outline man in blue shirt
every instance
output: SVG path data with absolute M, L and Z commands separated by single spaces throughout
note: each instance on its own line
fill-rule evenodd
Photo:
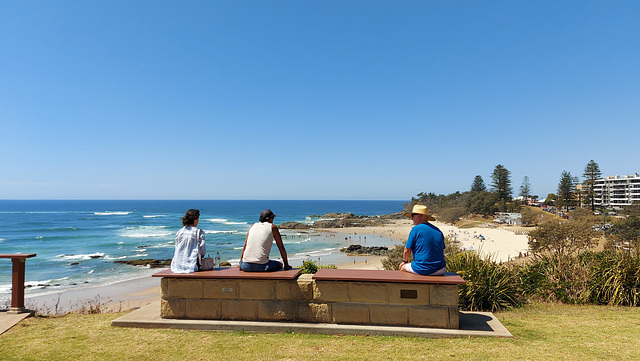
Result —
M 406 243 L 403 255 L 403 261 L 398 268 L 402 271 L 423 275 L 444 275 L 446 264 L 444 256 L 444 237 L 441 231 L 435 226 L 427 222 L 436 220 L 429 213 L 428 207 L 421 205 L 415 205 L 411 213 L 404 214 L 408 217 L 411 217 L 414 224 Z M 413 253 L 413 261 L 409 262 L 410 258 Z

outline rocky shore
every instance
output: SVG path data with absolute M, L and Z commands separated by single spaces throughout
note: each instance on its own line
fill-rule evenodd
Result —
M 389 251 L 388 247 L 378 246 L 368 247 L 356 244 L 353 244 L 349 246 L 341 249 L 341 253 L 342 252 L 348 255 L 367 255 L 384 256 L 388 255 Z
M 388 215 L 376 216 L 356 215 L 352 213 L 328 213 L 324 215 L 312 215 L 311 218 L 320 218 L 311 224 L 296 222 L 286 222 L 278 225 L 279 228 L 284 229 L 309 229 L 332 228 L 365 227 L 380 226 L 391 223 L 390 220 L 399 219 L 403 217 L 401 213 L 389 214 Z

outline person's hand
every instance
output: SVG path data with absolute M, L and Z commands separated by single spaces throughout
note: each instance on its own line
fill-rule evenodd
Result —
M 287 264 L 287 265 L 284 266 L 284 270 L 286 271 L 287 270 L 291 270 L 292 268 L 292 266 L 291 266 Z

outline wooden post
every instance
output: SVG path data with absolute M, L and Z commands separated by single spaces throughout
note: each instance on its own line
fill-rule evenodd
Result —
M 36 254 L 0 254 L 0 258 L 10 258 L 12 261 L 12 295 L 11 306 L 8 313 L 13 314 L 17 314 L 25 312 L 24 301 L 24 294 L 25 286 L 24 288 L 25 274 L 25 264 L 26 258 L 36 257 Z

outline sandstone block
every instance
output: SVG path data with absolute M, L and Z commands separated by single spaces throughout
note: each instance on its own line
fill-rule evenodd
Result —
M 430 304 L 435 305 L 458 306 L 458 285 L 448 285 L 430 284 Z
M 174 319 L 180 319 L 185 317 L 185 312 L 186 308 L 184 299 L 161 299 L 161 318 Z
M 221 319 L 236 320 L 257 320 L 257 301 L 253 300 L 221 300 Z
M 237 281 L 238 289 L 238 298 L 245 300 L 275 300 L 276 290 L 276 280 L 252 280 L 242 279 Z
M 315 303 L 299 302 L 297 305 L 297 311 L 296 320 L 299 322 L 326 323 L 332 322 L 331 317 L 331 309 L 329 304 L 323 303 Z
M 237 281 L 232 279 L 206 279 L 203 286 L 204 298 L 215 299 L 238 299 L 238 292 Z
M 321 302 L 349 302 L 349 288 L 350 282 L 326 281 L 317 281 L 317 279 L 314 283 L 313 293 L 313 297 L 314 301 Z
M 167 286 L 168 291 L 167 294 L 167 298 L 203 298 L 203 280 L 191 279 L 183 279 L 175 278 L 173 279 L 169 278 Z
M 454 329 L 459 329 L 459 310 L 457 306 L 449 306 L 449 328 Z
M 290 321 L 295 319 L 294 306 L 297 303 L 293 301 L 275 301 L 259 300 L 258 303 L 258 320 L 263 321 Z
M 429 305 L 429 285 L 427 284 L 392 283 L 388 283 L 387 286 L 389 297 L 389 304 L 406 305 Z
M 349 297 L 351 302 L 360 303 L 380 303 L 384 304 L 388 303 L 388 292 L 387 288 L 384 284 L 380 284 L 371 282 L 354 282 L 350 284 L 349 293 Z
M 396 305 L 390 305 L 372 304 L 370 307 L 370 319 L 372 324 L 385 325 L 391 325 L 404 326 L 408 325 L 408 306 Z
M 212 299 L 187 299 L 186 302 L 186 318 L 191 319 L 221 319 L 221 301 Z
M 355 324 L 365 324 L 370 323 L 370 305 L 365 303 L 333 303 L 331 306 L 332 320 L 334 323 Z
M 168 278 L 163 277 L 162 279 L 161 277 L 161 294 L 162 298 L 169 298 L 168 293 L 168 285 L 169 281 Z
M 279 280 L 276 284 L 276 299 L 281 300 L 304 300 L 309 301 L 313 299 L 313 280 L 310 278 L 314 275 L 308 274 L 300 275 L 297 280 Z
M 409 306 L 409 326 L 442 328 L 450 328 L 449 321 L 449 308 L 445 306 L 426 306 L 422 307 L 418 306 Z

